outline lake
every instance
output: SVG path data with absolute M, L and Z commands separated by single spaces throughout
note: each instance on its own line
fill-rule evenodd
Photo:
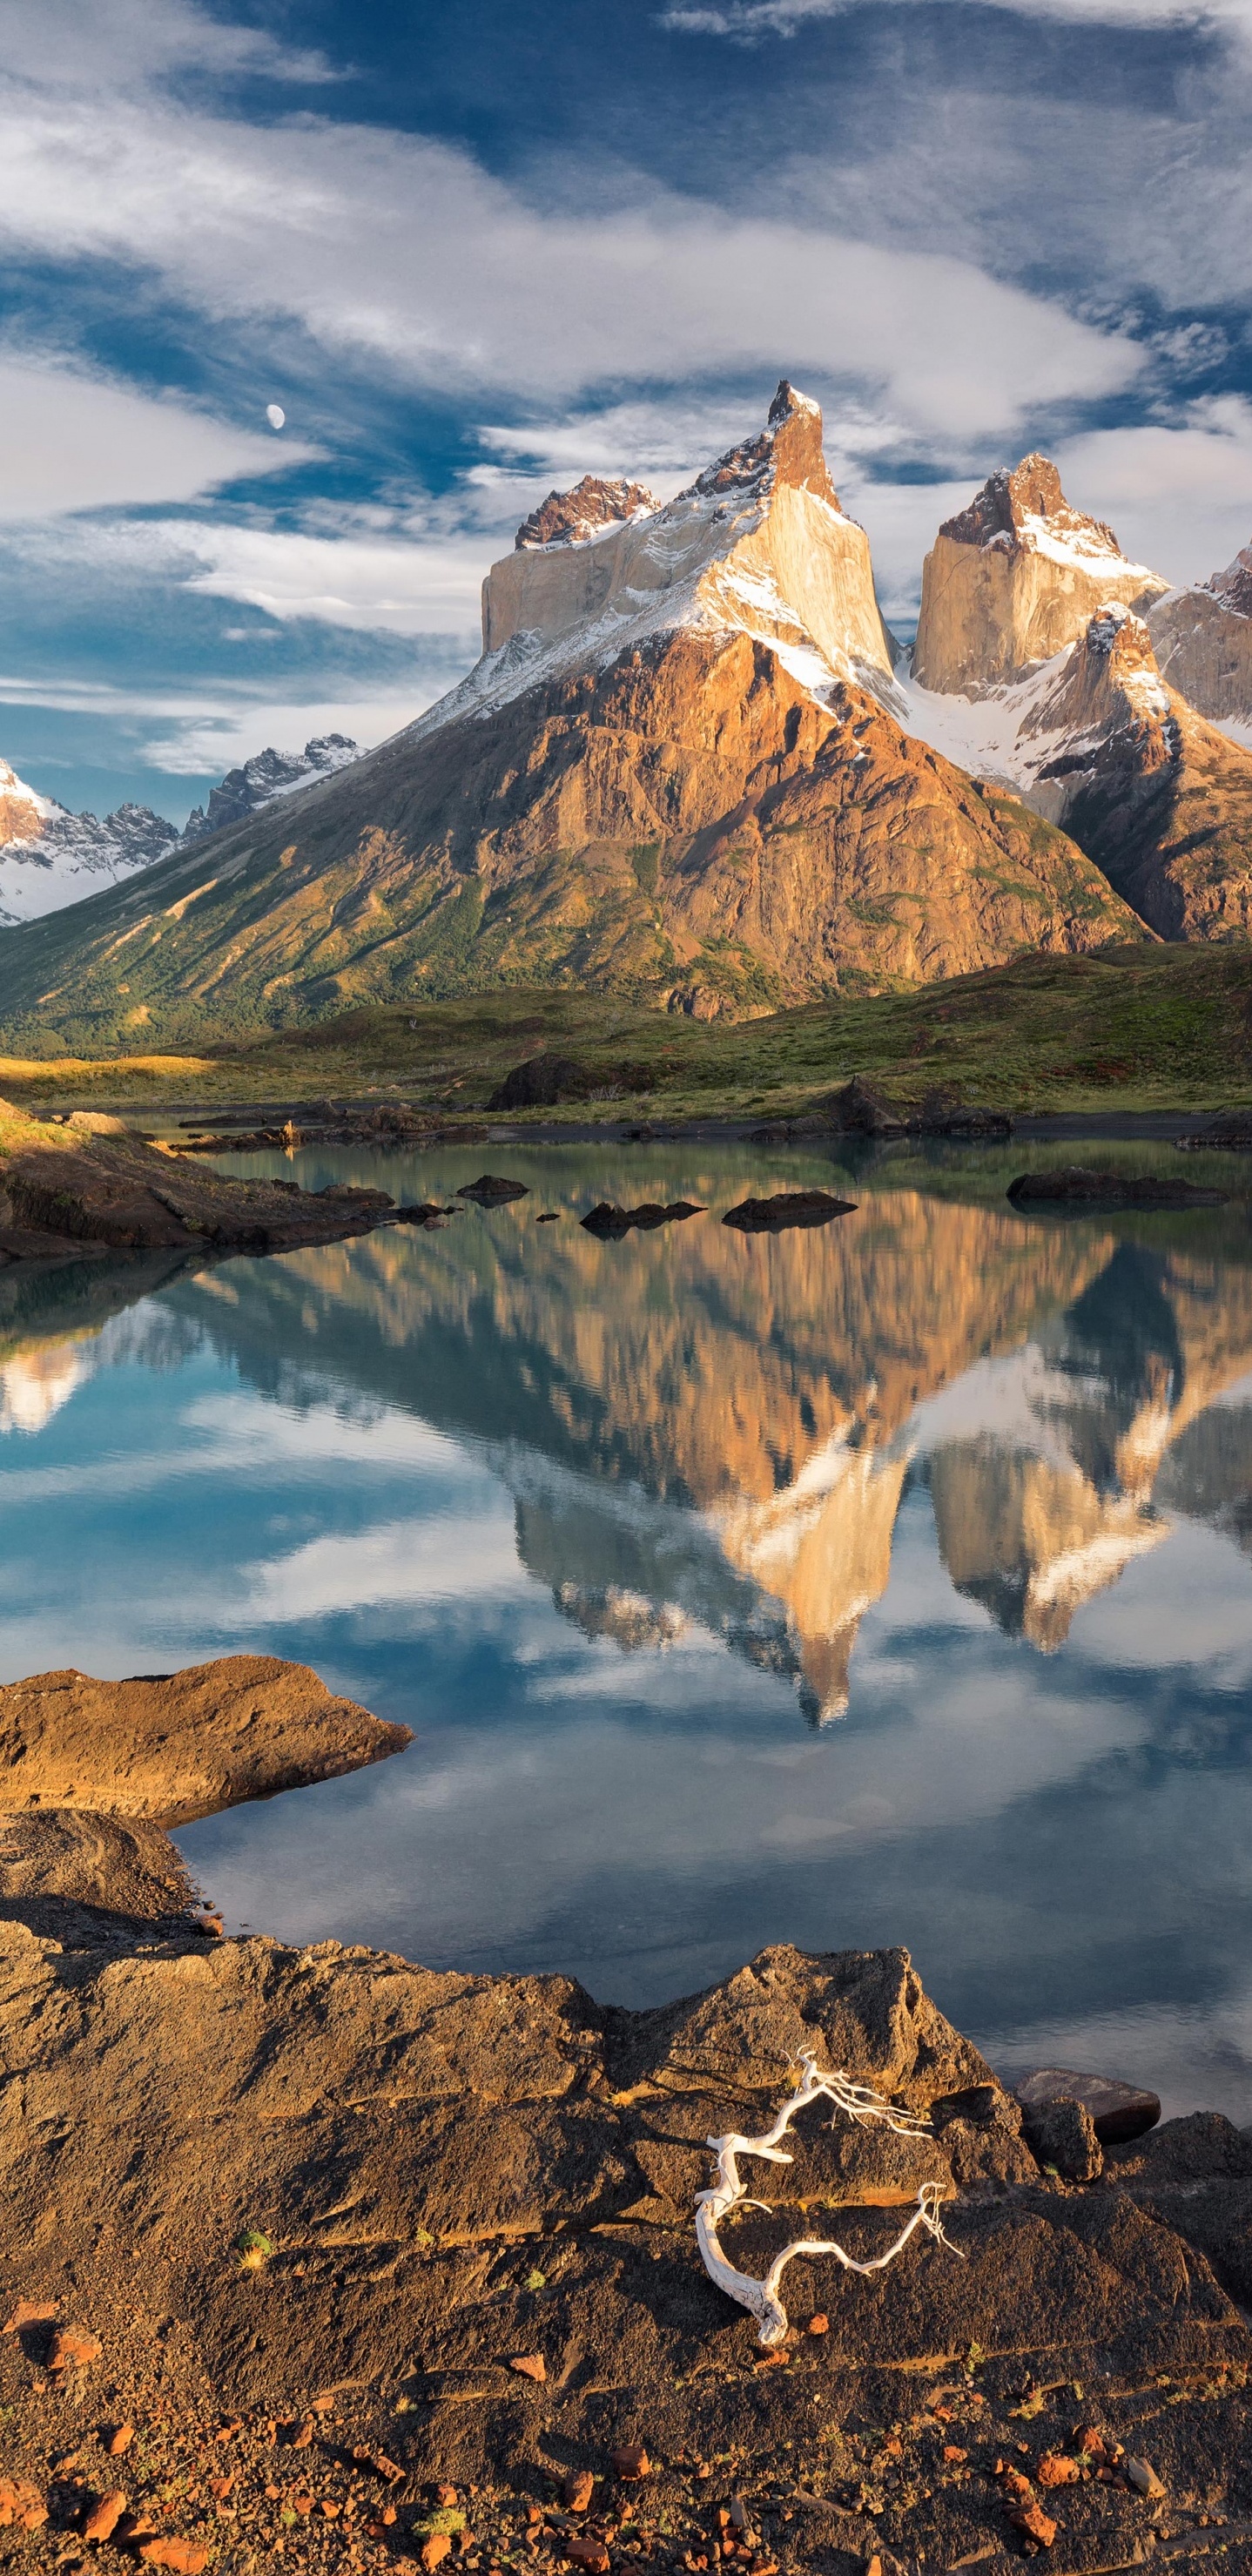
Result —
M 379 1182 L 398 1198 L 442 1198 L 486 1168 L 527 1182 L 526 1199 L 333 1246 L 195 1271 L 162 1254 L 0 1276 L 0 1665 L 6 1680 L 66 1663 L 112 1677 L 244 1650 L 294 1657 L 416 1736 L 405 1754 L 361 1774 L 198 1821 L 177 1840 L 231 1928 L 375 1944 L 442 1968 L 568 1970 L 604 2002 L 656 2002 L 715 1980 L 771 1941 L 814 1949 L 907 1943 L 935 2000 L 1001 2064 L 1062 2061 L 1149 2082 L 1173 2109 L 1210 2104 L 1252 2121 L 1252 1227 L 1247 1210 L 1073 1221 L 1017 1217 L 1003 1195 L 1013 1171 L 1074 1148 L 820 1150 L 702 1142 L 545 1144 L 496 1140 L 414 1154 L 342 1151 L 239 1159 L 316 1187 L 332 1177 Z M 745 1192 L 820 1185 L 858 1202 L 824 1228 L 747 1238 L 719 1220 Z M 601 1199 L 694 1199 L 709 1212 L 654 1233 L 600 1243 L 576 1219 Z M 1168 1148 L 1100 1147 L 1099 1152 L 1213 1178 Z

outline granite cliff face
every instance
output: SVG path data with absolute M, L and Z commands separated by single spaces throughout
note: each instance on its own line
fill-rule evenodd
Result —
M 924 567 L 921 610 L 913 662 L 914 677 L 928 691 L 974 693 L 1001 686 L 1076 639 L 1097 609 L 1110 599 L 1142 607 L 1169 587 L 1159 576 L 1123 556 L 1111 527 L 1074 509 L 1065 498 L 1055 464 L 1034 453 L 1012 470 L 994 473 L 965 510 L 942 524 Z
M 411 727 L 345 771 L 176 856 L 66 926 L 45 923 L 2 945 L 0 1007 L 11 1028 L 29 1017 L 96 1042 L 137 1023 L 171 1035 L 213 1013 L 220 1025 L 292 1022 L 361 1001 L 448 994 L 506 981 L 608 985 L 702 1016 L 760 1010 L 821 993 L 942 977 L 1002 962 L 1024 947 L 1076 952 L 1142 929 L 1072 842 L 1001 788 L 979 786 L 907 733 L 863 531 L 842 513 L 824 465 L 818 407 L 781 384 L 765 425 L 659 510 L 631 486 L 582 485 L 537 511 L 484 584 L 484 654 L 465 682 Z
M 1241 939 L 1252 929 L 1252 755 L 1201 716 L 1161 680 L 1147 624 L 1130 610 L 1110 603 L 1091 619 L 1082 641 L 1063 656 L 1021 729 L 1017 773 L 1032 804 L 1065 825 L 1143 920 L 1167 939 Z
M 1154 602 L 1146 620 L 1163 677 L 1203 715 L 1229 726 L 1237 738 L 1252 743 L 1252 546 L 1242 549 L 1230 565 L 1203 584 L 1170 591 Z

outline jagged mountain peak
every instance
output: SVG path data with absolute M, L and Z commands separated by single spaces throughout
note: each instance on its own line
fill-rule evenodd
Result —
M 913 670 L 922 687 L 932 692 L 976 696 L 1010 685 L 1081 636 L 1090 618 L 1111 599 L 1141 610 L 1169 588 L 1162 578 L 1124 556 L 1108 523 L 1077 510 L 1065 497 L 1056 465 L 1034 452 L 1013 468 L 992 474 L 964 510 L 942 523 L 925 565 Z
M 194 808 L 181 835 L 183 841 L 194 841 L 242 819 L 275 798 L 330 776 L 359 757 L 359 746 L 348 737 L 335 733 L 307 741 L 303 752 L 281 752 L 270 745 L 227 774 L 210 793 L 207 808 Z
M 1235 740 L 1252 747 L 1252 547 L 1242 548 L 1230 564 L 1204 582 L 1172 590 L 1152 605 L 1148 620 L 1160 668 L 1169 685 L 1205 716 L 1227 728 Z
M 1214 574 L 1203 587 L 1214 595 L 1229 612 L 1242 617 L 1252 618 L 1252 545 L 1242 548 L 1232 562 L 1220 572 Z
M 488 714 L 553 676 L 604 668 L 625 650 L 682 630 L 750 633 L 802 659 L 810 684 L 819 690 L 847 678 L 891 696 L 896 648 L 879 611 L 866 533 L 842 512 L 823 457 L 821 407 L 782 379 L 761 430 L 729 448 L 664 505 L 632 506 L 642 487 L 622 483 L 592 492 L 592 477 L 536 514 L 535 535 L 492 566 L 483 587 L 483 658 L 459 689 L 417 721 L 413 738 L 422 739 L 462 713 Z M 593 542 L 569 542 L 591 503 L 605 514 L 589 532 Z M 537 542 L 541 527 L 553 529 L 553 538 Z
M 764 500 L 782 485 L 809 492 L 841 515 L 841 507 L 827 468 L 823 448 L 823 420 L 820 406 L 782 378 L 772 400 L 764 431 L 730 449 L 701 473 L 680 500 L 696 495 L 740 492 Z
M 1075 509 L 1066 499 L 1055 462 L 1034 451 L 1013 468 L 994 471 L 966 509 L 941 524 L 940 534 L 959 544 L 1030 552 L 1071 553 L 1083 561 L 1107 555 L 1125 561 L 1111 525 Z
M 582 544 L 598 537 L 608 528 L 657 511 L 661 504 L 645 485 L 620 478 L 604 479 L 588 473 L 569 491 L 552 490 L 545 499 L 519 526 L 514 541 L 515 551 L 526 551 L 556 545 Z

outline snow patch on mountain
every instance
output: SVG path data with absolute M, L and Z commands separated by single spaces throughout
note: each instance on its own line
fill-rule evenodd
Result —
M 27 785 L 9 765 L 0 760 L 0 927 L 15 927 L 87 898 L 106 885 L 123 881 L 178 849 L 245 817 L 260 807 L 329 776 L 360 756 L 357 745 L 339 734 L 309 741 L 303 753 L 281 753 L 270 747 L 230 773 L 211 791 L 207 809 L 196 808 L 181 834 L 173 824 L 148 807 L 128 802 L 102 819 L 87 811 L 75 814 Z

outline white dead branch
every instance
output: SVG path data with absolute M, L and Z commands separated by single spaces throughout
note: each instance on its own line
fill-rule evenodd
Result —
M 946 2236 L 939 2213 L 945 2187 L 939 2180 L 926 2181 L 919 2189 L 915 2211 L 892 2244 L 877 2257 L 857 2261 L 837 2241 L 794 2240 L 779 2253 L 762 2280 L 742 2272 L 729 2262 L 719 2242 L 718 2227 L 735 2207 L 769 2208 L 767 2203 L 751 2200 L 736 2167 L 739 2156 L 750 2155 L 774 2162 L 793 2162 L 793 2157 L 778 2145 L 796 2114 L 816 2099 L 825 2098 L 859 2125 L 877 2120 L 902 2137 L 933 2136 L 930 2120 L 897 2108 L 841 2071 L 820 2073 L 811 2052 L 800 2057 L 804 2072 L 800 2088 L 782 2105 L 771 2128 L 757 2139 L 731 2134 L 706 2141 L 717 2155 L 718 2177 L 715 2186 L 696 2195 L 696 2235 L 703 2262 L 715 2283 L 760 2321 L 759 2343 L 772 2349 L 784 2340 L 789 2320 L 778 2291 L 784 2269 L 795 2256 L 834 2256 L 845 2269 L 864 2275 L 888 2267 L 919 2227 L 959 2254 Z

